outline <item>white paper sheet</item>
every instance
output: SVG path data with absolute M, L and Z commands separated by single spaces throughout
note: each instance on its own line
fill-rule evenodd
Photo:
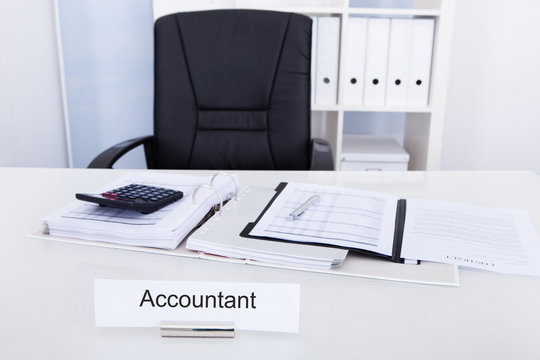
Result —
M 351 248 L 355 248 L 373 251 L 386 255 L 392 255 L 397 198 L 378 193 L 369 192 L 340 187 L 309 184 L 289 183 L 285 188 L 250 233 L 250 235 L 272 237 L 281 239 L 305 242 L 318 242 Z M 288 215 L 314 194 L 320 195 L 320 201 L 311 207 L 295 221 L 288 221 Z
M 448 263 L 498 272 L 540 276 L 540 239 L 526 211 L 518 210 L 481 207 L 458 203 L 445 202 L 432 200 L 414 200 L 407 200 L 406 221 L 404 231 L 402 257 L 413 257 L 418 259 Z

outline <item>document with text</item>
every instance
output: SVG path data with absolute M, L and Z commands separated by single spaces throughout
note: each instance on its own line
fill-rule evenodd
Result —
M 520 210 L 482 207 L 465 204 L 439 201 L 410 199 L 407 203 L 407 213 L 403 236 L 402 257 L 414 256 L 420 259 L 447 263 L 505 273 L 513 273 L 531 275 L 540 275 L 540 239 L 526 211 Z
M 247 227 L 250 236 L 257 238 L 271 238 L 290 241 L 324 244 L 354 250 L 371 252 L 384 256 L 396 262 L 402 262 L 406 259 L 432 261 L 476 268 L 504 273 L 540 276 L 540 238 L 527 212 L 523 210 L 505 209 L 475 206 L 466 204 L 433 200 L 403 199 L 383 194 L 340 187 L 292 183 L 282 183 L 279 193 L 256 221 Z M 303 212 L 299 217 L 292 216 L 299 209 Z M 318 198 L 317 202 L 310 200 L 314 197 Z
M 345 188 L 307 184 L 288 183 L 275 200 L 272 205 L 251 231 L 250 235 L 283 239 L 301 242 L 316 243 L 322 243 L 355 249 L 361 249 L 389 256 L 393 253 L 394 225 L 398 198 L 391 196 L 377 193 Z M 318 203 L 312 206 L 296 220 L 290 221 L 289 214 L 304 203 L 309 197 L 317 194 L 320 198 Z

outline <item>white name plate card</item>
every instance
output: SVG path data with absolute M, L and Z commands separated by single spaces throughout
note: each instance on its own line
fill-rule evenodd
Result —
M 95 279 L 95 321 L 97 327 L 159 327 L 163 321 L 182 321 L 205 322 L 227 321 L 234 322 L 236 329 L 298 333 L 299 329 L 300 284 L 266 283 L 200 282 L 176 281 L 123 280 Z

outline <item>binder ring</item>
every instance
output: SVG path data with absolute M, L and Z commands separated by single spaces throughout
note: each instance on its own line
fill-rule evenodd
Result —
M 213 183 L 216 177 L 220 175 L 223 175 L 229 177 L 233 182 L 235 186 L 234 200 L 236 201 L 239 188 L 238 184 L 236 180 L 232 175 L 222 171 L 214 174 L 209 184 L 213 186 Z
M 219 198 L 220 202 L 220 205 L 219 210 L 218 210 L 215 212 L 221 214 L 221 210 L 223 207 L 223 199 L 220 193 L 213 186 L 206 184 L 201 184 L 195 189 L 192 195 L 192 201 L 194 205 L 196 203 L 195 198 L 198 191 L 202 187 L 210 189 L 216 193 Z

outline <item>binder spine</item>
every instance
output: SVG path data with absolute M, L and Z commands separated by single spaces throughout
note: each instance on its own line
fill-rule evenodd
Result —
M 401 251 L 403 239 L 404 226 L 405 222 L 406 212 L 406 199 L 400 199 L 397 204 L 396 219 L 395 223 L 394 238 L 393 248 L 391 261 L 396 262 L 403 263 L 404 259 L 401 256 Z

